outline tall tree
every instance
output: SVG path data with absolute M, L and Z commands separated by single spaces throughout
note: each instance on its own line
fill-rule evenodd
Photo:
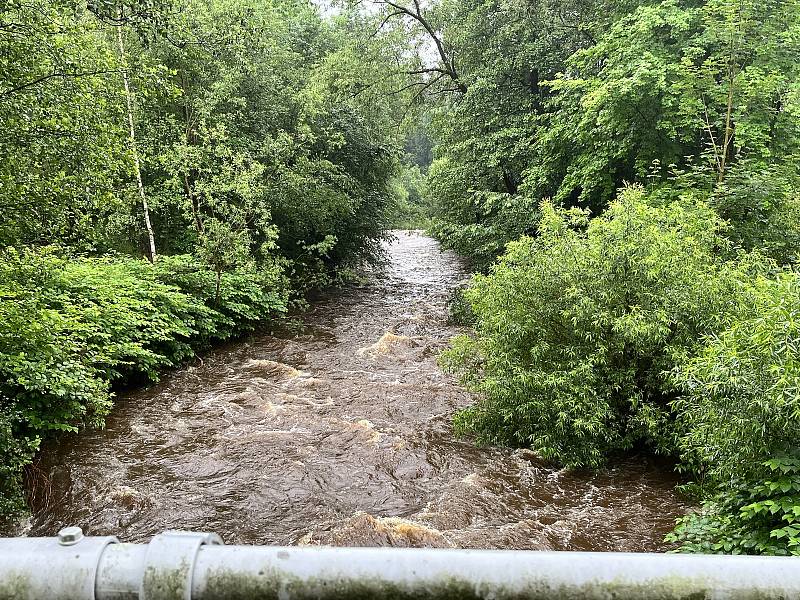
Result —
M 144 222 L 149 244 L 149 260 L 154 263 L 157 257 L 154 233 L 150 217 L 150 211 L 142 177 L 139 153 L 136 140 L 133 93 L 130 86 L 128 71 L 128 66 L 124 43 L 122 25 L 116 27 L 116 32 L 120 61 L 122 65 L 122 77 L 124 86 L 127 110 L 127 116 L 131 151 L 133 155 L 134 169 L 138 191 L 141 201 Z M 120 8 L 119 19 L 123 20 L 122 10 Z

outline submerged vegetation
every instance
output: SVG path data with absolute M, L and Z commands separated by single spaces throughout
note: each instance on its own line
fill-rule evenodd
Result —
M 703 505 L 680 522 L 670 538 L 682 551 L 800 554 L 800 494 L 797 431 L 800 425 L 800 103 L 800 3 L 796 0 L 440 0 L 428 3 L 381 0 L 316 7 L 294 0 L 6 0 L 0 20 L 0 469 L 0 515 L 20 510 L 22 469 L 50 433 L 101 425 L 118 383 L 150 379 L 217 340 L 229 338 L 286 312 L 307 290 L 329 284 L 348 268 L 379 260 L 389 227 L 429 228 L 444 245 L 469 258 L 477 274 L 458 296 L 456 311 L 474 330 L 455 340 L 441 360 L 476 394 L 476 403 L 455 417 L 456 429 L 484 442 L 525 446 L 562 465 L 597 468 L 634 449 L 672 457 Z

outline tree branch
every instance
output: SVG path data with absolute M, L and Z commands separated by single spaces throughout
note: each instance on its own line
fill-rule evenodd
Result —
M 52 73 L 27 82 L 0 93 L 0 98 L 9 96 L 25 89 L 39 84 L 47 80 L 54 78 L 73 78 L 103 74 L 118 73 L 121 71 L 115 69 L 113 70 L 102 70 L 77 73 Z
M 408 7 L 398 3 L 393 0 L 379 0 L 379 3 L 385 4 L 395 9 L 395 12 L 409 17 L 418 23 L 426 32 L 435 45 L 442 66 L 439 71 L 449 76 L 461 93 L 467 92 L 467 87 L 461 80 L 459 75 L 455 69 L 452 56 L 449 56 L 442 41 L 426 18 L 422 15 L 421 8 L 418 0 L 412 0 L 414 4 L 414 10 Z

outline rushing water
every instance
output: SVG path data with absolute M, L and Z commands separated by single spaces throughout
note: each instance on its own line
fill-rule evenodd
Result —
M 304 317 L 305 327 L 294 333 L 257 336 L 219 349 L 147 389 L 121 394 L 104 430 L 66 437 L 47 448 L 40 465 L 31 535 L 52 535 L 65 524 L 81 525 L 88 534 L 114 534 L 127 541 L 142 541 L 167 528 L 215 531 L 230 543 L 370 545 L 639 551 L 662 550 L 662 537 L 686 508 L 672 491 L 676 481 L 668 469 L 634 458 L 598 474 L 577 474 L 546 466 L 529 451 L 475 447 L 469 440 L 454 439 L 450 427 L 452 413 L 470 402 L 468 395 L 437 368 L 436 355 L 459 330 L 447 324 L 447 300 L 451 290 L 465 279 L 465 272 L 455 255 L 441 251 L 433 240 L 413 232 L 397 232 L 397 240 L 388 247 L 391 263 L 367 285 L 351 287 L 315 304 Z

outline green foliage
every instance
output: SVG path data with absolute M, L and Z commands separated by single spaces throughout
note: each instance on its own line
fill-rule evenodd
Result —
M 461 287 L 455 290 L 452 294 L 449 300 L 449 322 L 456 325 L 467 326 L 471 326 L 475 324 L 476 318 L 466 293 L 468 288 Z
M 667 541 L 679 544 L 678 551 L 688 553 L 715 553 L 789 555 L 800 556 L 800 458 L 788 456 L 782 456 L 766 461 L 761 466 L 765 472 L 761 477 L 744 480 L 737 479 L 726 489 L 705 502 L 699 512 L 692 513 L 679 520 L 675 531 L 667 536 Z
M 258 322 L 285 312 L 287 299 L 286 283 L 278 268 L 244 266 L 223 274 L 218 286 L 217 274 L 189 256 L 165 257 L 154 266 L 142 260 L 121 258 L 67 259 L 52 252 L 18 252 L 10 248 L 3 253 L 0 265 L 0 391 L 5 417 L 0 423 L 3 462 L 1 468 L 9 474 L 7 494 L 19 489 L 19 469 L 28 462 L 41 437 L 56 431 L 76 431 L 83 426 L 100 426 L 112 405 L 111 383 L 143 377 L 154 382 L 160 371 L 194 355 L 195 349 L 250 329 Z M 17 502 L 17 497 L 4 495 L 5 508 Z
M 800 280 L 795 272 L 780 273 L 776 278 L 755 277 L 732 298 L 739 304 L 734 318 L 724 327 L 718 328 L 695 353 L 681 362 L 673 371 L 673 380 L 681 394 L 673 403 L 681 433 L 679 447 L 684 467 L 713 484 L 725 484 L 732 479 L 746 476 L 764 460 L 790 451 L 797 446 L 796 432 L 800 426 L 800 333 Z
M 390 187 L 403 141 L 395 129 L 406 95 L 381 96 L 392 83 L 389 49 L 382 43 L 360 44 L 345 32 L 367 25 L 354 14 L 345 23 L 323 19 L 314 7 L 292 0 L 151 0 L 135 3 L 96 1 L 84 6 L 69 0 L 10 1 L 3 5 L 0 69 L 0 244 L 14 246 L 57 244 L 86 252 L 139 252 L 146 238 L 133 165 L 134 150 L 139 161 L 159 254 L 193 253 L 200 243 L 208 256 L 212 237 L 222 242 L 220 227 L 212 224 L 206 233 L 205 221 L 225 222 L 240 239 L 241 248 L 257 258 L 276 250 L 290 261 L 303 260 L 304 248 L 333 236 L 337 241 L 313 279 L 322 280 L 337 268 L 379 258 L 381 243 L 394 206 Z M 123 70 L 130 82 L 131 116 L 136 134 L 136 147 L 129 141 L 127 95 L 123 87 Z M 117 43 L 118 32 L 127 49 L 124 61 Z M 297 269 L 302 275 L 311 271 L 312 264 Z
M 540 216 L 538 202 L 529 196 L 519 195 L 512 196 L 497 192 L 473 192 L 466 207 L 462 207 L 464 213 L 469 212 L 474 214 L 477 222 L 468 223 L 443 217 L 441 212 L 434 218 L 431 229 L 434 235 L 442 241 L 442 245 L 470 258 L 475 268 L 482 271 L 486 269 L 504 249 L 506 244 L 524 235 L 534 234 Z M 430 195 L 441 199 L 435 178 L 441 163 L 434 163 L 431 170 Z
M 797 237 L 796 221 L 783 233 L 789 215 L 796 215 L 797 156 L 800 139 L 800 66 L 800 7 L 793 1 L 716 0 L 694 4 L 670 0 L 654 3 L 561 0 L 536 3 L 443 2 L 444 28 L 468 88 L 463 95 L 444 99 L 432 124 L 436 158 L 430 173 L 437 224 L 434 231 L 444 243 L 473 258 L 482 269 L 512 240 L 535 231 L 539 215 L 534 208 L 542 198 L 600 213 L 626 183 L 658 183 L 673 200 L 681 194 L 675 173 L 693 173 L 691 185 L 695 197 L 709 201 L 732 226 L 727 235 L 747 248 L 767 247 L 780 262 L 794 260 Z
M 313 5 L 295 0 L 90 0 L 7 0 L 0 2 L 0 406 L 0 515 L 18 505 L 19 473 L 44 435 L 100 425 L 111 406 L 115 383 L 157 378 L 160 371 L 192 356 L 197 348 L 234 336 L 284 312 L 291 295 L 298 304 L 307 289 L 329 284 L 364 262 L 380 261 L 387 227 L 397 214 L 393 186 L 404 140 L 398 127 L 409 96 L 394 89 L 400 39 L 361 41 L 353 33 L 371 28 L 372 18 L 352 10 L 328 19 Z M 147 203 L 158 260 L 152 265 L 138 259 L 151 244 L 143 215 Z
M 30 463 L 36 450 L 38 450 L 38 440 L 18 435 L 21 421 L 21 417 L 12 407 L 12 402 L 0 394 L 0 525 L 8 517 L 19 513 L 24 509 L 22 481 L 22 469 Z
M 782 271 L 761 253 L 737 254 L 727 239 L 728 227 L 710 206 L 689 199 L 652 206 L 641 188 L 627 188 L 603 215 L 589 220 L 583 211 L 560 209 L 544 203 L 538 236 L 511 243 L 487 275 L 476 275 L 463 296 L 468 302 L 475 334 L 456 338 L 441 359 L 479 397 L 476 404 L 455 417 L 457 431 L 475 433 L 483 442 L 530 446 L 542 456 L 572 466 L 600 466 L 616 452 L 642 446 L 678 457 L 680 469 L 697 479 L 692 487 L 708 498 L 700 512 L 684 518 L 668 540 L 681 543 L 682 551 L 797 554 L 800 511 L 800 465 L 795 458 L 774 458 L 797 452 L 800 328 L 800 280 L 794 271 Z M 456 301 L 456 314 L 470 314 Z
M 748 281 L 734 298 L 738 305 L 729 323 L 707 338 L 704 344 L 676 366 L 672 374 L 675 386 L 681 392 L 672 405 L 677 416 L 678 448 L 682 468 L 696 477 L 698 490 L 710 496 L 699 513 L 684 518 L 668 540 L 680 543 L 680 551 L 762 554 L 800 554 L 800 467 L 796 432 L 800 426 L 800 399 L 797 392 L 800 379 L 799 357 L 800 332 L 797 321 L 800 310 L 800 280 L 795 272 L 782 272 L 771 278 L 760 276 Z
M 570 148 L 552 148 L 551 118 L 562 118 L 560 113 L 555 113 L 557 99 L 546 83 L 565 71 L 571 54 L 591 44 L 599 25 L 592 21 L 606 19 L 625 9 L 624 2 L 607 3 L 582 0 L 549 0 L 532 4 L 515 0 L 505 3 L 471 0 L 462 2 L 444 1 L 438 15 L 468 90 L 457 97 L 442 95 L 443 100 L 434 112 L 431 129 L 435 159 L 428 178 L 436 221 L 433 230 L 442 243 L 473 259 L 477 268 L 484 270 L 511 240 L 535 233 L 540 215 L 537 209 L 541 199 L 553 196 L 559 185 Z M 574 134 L 575 128 L 563 112 L 563 122 Z
M 800 247 L 800 180 L 800 162 L 777 165 L 757 165 L 755 160 L 743 159 L 729 170 L 725 183 L 718 188 L 710 200 L 723 218 L 734 224 L 729 235 L 733 242 L 748 250 L 757 250 L 780 263 L 789 265 L 798 263 Z
M 619 1 L 571 0 L 520 1 L 442 0 L 423 14 L 432 24 L 428 37 L 440 51 L 433 68 L 421 72 L 419 84 L 429 91 L 434 160 L 427 175 L 434 233 L 444 245 L 468 257 L 480 272 L 464 295 L 474 316 L 475 336 L 457 338 L 443 359 L 477 394 L 477 404 L 455 418 L 459 430 L 476 432 L 483 441 L 529 445 L 545 456 L 572 465 L 601 465 L 611 453 L 641 445 L 674 455 L 704 495 L 719 492 L 709 517 L 737 523 L 728 551 L 759 526 L 756 519 L 742 521 L 735 501 L 724 502 L 725 494 L 764 493 L 761 463 L 797 448 L 796 313 L 798 309 L 795 272 L 800 244 L 800 61 L 800 6 L 796 0 Z M 761 552 L 786 552 L 791 530 L 770 545 L 749 546 Z M 455 303 L 458 316 L 470 313 Z
M 389 128 L 396 105 L 384 100 L 379 113 L 365 97 L 353 95 L 351 89 L 376 76 L 375 65 L 388 58 L 384 47 L 372 47 L 358 55 L 352 40 L 343 36 L 339 26 L 321 19 L 314 9 L 301 2 L 264 0 L 186 0 L 187 10 L 171 19 L 172 35 L 145 46 L 141 61 L 165 65 L 173 74 L 174 94 L 148 97 L 141 113 L 140 129 L 147 177 L 153 191 L 158 242 L 170 252 L 191 252 L 198 241 L 207 257 L 212 238 L 222 241 L 221 221 L 229 230 L 224 236 L 230 243 L 234 234 L 248 254 L 279 253 L 293 264 L 288 270 L 299 289 L 330 281 L 333 270 L 380 258 L 380 244 L 393 209 L 389 183 L 396 170 L 399 140 Z M 306 250 L 326 240 L 335 240 L 323 255 Z M 184 42 L 176 47 L 173 36 Z
M 488 276 L 477 275 L 466 295 L 474 312 L 476 337 L 459 337 L 444 358 L 445 364 L 461 373 L 465 381 L 480 397 L 478 404 L 457 416 L 457 427 L 463 431 L 476 431 L 484 441 L 529 445 L 545 457 L 576 466 L 596 466 L 604 463 L 610 452 L 629 449 L 642 441 L 661 451 L 673 450 L 668 388 L 662 376 L 688 348 L 719 325 L 732 285 L 728 265 L 716 255 L 724 245 L 724 225 L 709 207 L 687 201 L 658 208 L 649 206 L 641 189 L 631 187 L 603 215 L 589 221 L 583 212 L 556 209 L 550 204 L 542 205 L 543 219 L 536 237 L 513 242 Z
M 216 275 L 215 296 L 215 302 L 219 299 L 222 272 L 244 263 L 248 260 L 251 242 L 245 229 L 235 229 L 225 222 L 215 219 L 209 219 L 206 223 L 203 230 L 199 235 L 197 251 L 200 258 L 213 269 Z
M 2 3 L 0 27 L 0 217 L 0 245 L 27 243 L 66 243 L 85 249 L 106 248 L 108 244 L 107 227 L 120 203 L 114 194 L 116 182 L 127 170 L 119 86 L 107 84 L 119 75 L 119 67 L 112 49 L 105 43 L 100 26 L 84 6 L 69 0 L 9 0 Z
M 418 166 L 404 165 L 399 175 L 393 182 L 393 191 L 396 199 L 394 213 L 391 224 L 392 229 L 426 229 L 429 223 L 425 184 L 425 179 Z

